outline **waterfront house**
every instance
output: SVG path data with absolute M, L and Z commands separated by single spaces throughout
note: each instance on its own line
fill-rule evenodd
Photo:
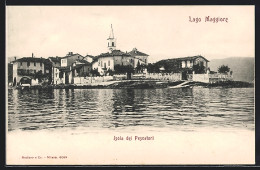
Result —
M 156 63 L 159 67 L 164 67 L 164 69 L 170 71 L 174 72 L 189 71 L 195 71 L 194 68 L 194 66 L 199 66 L 204 69 L 200 71 L 204 72 L 202 71 L 206 72 L 208 69 L 208 63 L 209 61 L 207 59 L 200 55 L 196 56 L 186 57 L 179 58 L 175 58 L 171 59 L 161 60 Z
M 149 55 L 139 51 L 135 48 L 132 51 L 128 52 L 124 52 L 120 50 L 116 49 L 116 40 L 114 36 L 112 25 L 111 24 L 111 29 L 107 45 L 108 52 L 104 53 L 102 53 L 99 55 L 93 58 L 92 67 L 93 70 L 97 70 L 101 75 L 107 74 L 105 73 L 109 70 L 114 71 L 116 65 L 125 66 L 130 66 L 134 68 L 136 68 L 138 64 L 142 64 L 147 65 L 147 59 Z
M 90 73 L 92 68 L 92 64 L 89 62 L 83 59 L 82 60 L 78 59 L 72 64 L 72 76 L 75 77 L 83 77 L 90 76 Z
M 191 73 L 199 74 L 203 74 L 208 72 L 209 68 L 208 69 L 208 64 L 209 60 L 208 60 L 204 57 L 200 55 L 196 55 L 198 56 L 192 56 L 179 58 L 175 58 L 171 59 L 161 60 L 155 63 L 154 66 L 162 73 L 180 73 L 182 74 L 182 78 L 183 80 L 187 80 L 188 78 L 188 74 L 193 74 Z
M 36 79 L 36 74 L 40 75 L 44 75 L 48 80 L 51 76 L 51 65 L 48 59 L 40 58 L 36 58 L 32 53 L 32 57 L 25 57 L 18 59 L 14 58 L 16 59 L 12 62 L 13 66 L 13 85 L 15 86 L 19 84 L 22 79 L 23 82 L 23 79 L 27 81 L 29 83 L 27 84 L 31 84 L 32 80 L 32 79 Z
M 77 60 L 83 60 L 84 58 L 83 56 L 77 53 L 75 55 L 73 52 L 69 52 L 66 56 L 62 57 L 61 58 L 61 64 L 59 68 L 59 77 L 61 82 L 59 82 L 65 84 L 69 84 L 73 83 L 73 78 L 72 67 L 73 63 Z
M 92 67 L 93 70 L 97 69 L 100 74 L 103 75 L 107 72 L 106 71 L 110 70 L 114 71 L 115 65 L 125 65 L 123 66 L 132 65 L 130 66 L 134 67 L 134 57 L 133 57 L 129 54 L 121 51 L 119 50 L 112 50 L 111 52 L 103 53 L 95 57 L 95 58 L 93 62 Z
M 90 63 L 92 63 L 94 58 L 95 57 L 91 55 L 87 55 L 84 57 L 84 61 L 85 60 Z
M 49 59 L 52 64 L 52 84 L 60 84 L 61 82 L 60 78 L 60 74 L 58 73 L 60 73 L 61 61 L 61 57 L 55 56 L 57 57 L 49 57 Z
M 127 53 L 130 54 L 133 58 L 134 56 L 134 68 L 136 68 L 138 64 L 138 61 L 140 65 L 146 65 L 148 64 L 148 60 L 147 60 L 149 55 L 146 54 L 137 50 L 137 48 L 133 48 L 133 50 Z
M 67 55 L 61 58 L 61 67 L 65 67 L 70 66 L 76 61 L 74 60 L 80 59 L 81 61 L 84 57 L 81 55 L 77 53 L 75 55 L 73 52 L 69 52 Z
M 66 56 L 62 57 L 49 57 L 49 59 L 52 64 L 52 84 L 73 84 L 74 77 L 76 77 L 80 76 L 84 77 L 90 74 L 91 69 L 92 65 L 91 62 L 90 62 L 93 57 L 89 55 L 88 55 L 84 57 L 81 55 L 77 53 L 75 55 L 73 52 L 69 52 Z

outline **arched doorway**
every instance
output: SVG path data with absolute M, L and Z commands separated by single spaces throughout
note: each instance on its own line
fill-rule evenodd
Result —
M 27 76 L 25 76 L 20 79 L 20 83 L 21 85 L 24 84 L 30 84 L 31 86 L 31 82 L 32 78 Z

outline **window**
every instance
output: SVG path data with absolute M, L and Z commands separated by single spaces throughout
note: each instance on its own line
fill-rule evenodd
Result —
M 190 61 L 188 59 L 187 64 L 188 69 L 190 66 Z
M 40 62 L 40 66 L 42 67 L 42 62 Z
M 104 68 L 106 68 L 106 63 L 104 63 Z
M 108 62 L 108 66 L 110 66 L 110 59 Z
M 22 62 L 20 62 L 21 67 L 22 66 Z
M 114 42 L 112 42 L 112 46 L 114 46 Z
M 191 59 L 190 61 L 190 67 L 194 66 L 193 65 L 193 63 Z
M 147 63 L 147 59 L 145 59 L 145 63 Z
M 36 62 L 34 62 L 34 66 L 36 66 Z
M 185 68 L 185 61 L 182 61 L 182 68 Z
M 31 66 L 30 65 L 30 62 L 27 62 L 27 67 Z
M 34 73 L 36 73 L 36 70 L 34 70 Z

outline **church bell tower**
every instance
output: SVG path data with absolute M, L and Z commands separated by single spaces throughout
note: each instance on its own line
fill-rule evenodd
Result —
M 113 31 L 112 24 L 111 25 L 111 30 L 108 40 L 107 38 L 108 42 L 108 46 L 107 46 L 109 51 L 111 51 L 111 52 L 116 49 L 116 40 L 115 40 Z

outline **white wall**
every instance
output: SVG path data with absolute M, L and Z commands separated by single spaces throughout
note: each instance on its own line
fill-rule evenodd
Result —
M 67 58 L 63 59 L 61 59 L 61 67 L 66 67 L 67 65 Z
M 109 81 L 113 80 L 113 76 L 105 76 L 101 77 L 74 77 L 74 84 L 82 84 L 82 85 L 86 84 L 97 83 Z
M 106 64 L 106 68 L 109 69 L 114 70 L 114 59 L 111 55 L 111 57 L 102 57 L 98 59 L 98 61 L 100 65 L 98 65 L 102 68 L 104 68 Z M 110 65 L 107 64 L 110 62 Z M 102 62 L 102 66 L 101 64 Z
M 35 79 L 31 79 L 31 84 L 32 86 L 40 84 L 38 82 L 38 79 L 34 80 Z
M 198 82 L 210 83 L 209 82 L 209 75 L 207 74 L 193 74 L 193 79 L 191 80 Z
M 93 69 L 98 69 L 98 61 L 96 61 L 92 63 L 92 69 L 95 70 Z
M 52 71 L 53 75 L 53 78 L 52 76 L 53 82 L 53 84 L 60 84 L 59 71 L 59 69 L 54 67 L 53 68 L 53 73 Z
M 146 79 L 153 79 L 164 80 L 177 81 L 182 80 L 182 74 L 180 73 L 147 73 L 146 75 Z
M 19 80 L 18 82 L 18 74 L 17 75 L 18 63 L 16 62 L 14 63 L 13 64 L 13 83 L 15 78 L 16 79 L 16 83 L 19 82 L 20 81 L 20 77 Z

